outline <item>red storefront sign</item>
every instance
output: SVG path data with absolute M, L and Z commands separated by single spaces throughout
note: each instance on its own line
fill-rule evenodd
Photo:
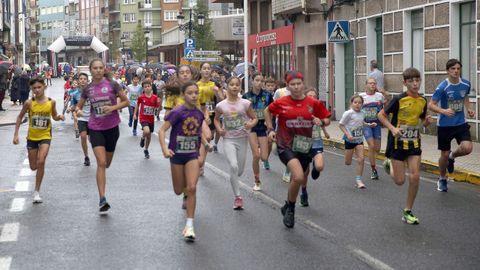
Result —
M 283 27 L 250 35 L 248 40 L 249 58 L 249 62 L 254 64 L 258 69 L 267 75 L 280 79 L 285 71 L 294 69 L 294 40 L 293 25 Z

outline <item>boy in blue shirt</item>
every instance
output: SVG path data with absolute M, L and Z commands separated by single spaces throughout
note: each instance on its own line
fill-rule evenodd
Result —
M 458 59 L 451 59 L 447 61 L 446 67 L 448 78 L 441 82 L 436 89 L 428 106 L 431 111 L 438 113 L 437 130 L 438 149 L 442 152 L 439 159 L 440 177 L 437 186 L 437 190 L 441 192 L 448 192 L 446 172 L 453 173 L 454 169 L 454 158 L 471 154 L 473 146 L 468 124 L 465 118 L 465 107 L 469 117 L 474 117 L 475 113 L 470 104 L 469 97 L 471 86 L 470 82 L 460 77 L 462 64 Z M 459 146 L 456 150 L 451 151 L 451 141 L 455 138 Z

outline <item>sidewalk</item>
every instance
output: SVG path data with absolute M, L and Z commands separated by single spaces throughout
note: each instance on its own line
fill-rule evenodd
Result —
M 0 111 L 0 126 L 15 125 L 16 119 L 16 118 L 21 110 L 23 105 L 19 105 L 17 101 L 17 105 L 13 105 L 11 101 L 9 96 L 6 96 L 2 103 L 2 107 L 7 111 Z M 27 118 L 25 117 L 22 122 L 25 122 Z
M 473 146 L 473 150 L 471 154 L 467 156 L 461 157 L 455 159 L 455 172 L 448 176 L 456 181 L 468 182 L 472 184 L 480 185 L 480 162 L 478 158 L 480 157 L 480 143 L 474 141 Z M 437 137 L 431 135 L 421 134 L 422 146 L 422 162 L 421 169 L 434 174 L 439 175 L 438 159 L 441 152 L 437 148 Z M 342 139 L 343 134 L 339 127 L 339 121 L 332 121 L 327 130 L 330 135 L 330 139 L 324 139 L 325 145 L 328 145 L 339 148 L 344 149 L 344 143 Z M 382 128 L 382 143 L 381 154 L 377 156 L 377 159 L 382 160 L 385 158 L 384 153 L 387 140 L 387 134 L 388 130 L 386 128 Z M 452 150 L 457 147 L 456 141 L 452 141 Z M 366 155 L 368 155 L 368 146 L 365 141 L 365 145 L 367 150 Z

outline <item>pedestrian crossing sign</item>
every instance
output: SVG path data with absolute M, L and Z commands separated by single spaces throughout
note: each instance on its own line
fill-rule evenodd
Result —
M 350 41 L 349 32 L 349 22 L 347 21 L 328 21 L 328 41 L 330 42 L 341 43 L 345 43 Z
M 187 60 L 193 60 L 194 56 L 195 57 L 194 53 L 194 49 L 185 49 L 184 52 L 184 59 Z

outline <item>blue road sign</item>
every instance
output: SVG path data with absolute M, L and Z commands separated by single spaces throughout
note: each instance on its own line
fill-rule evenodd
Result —
M 185 49 L 184 52 L 184 59 L 187 60 L 193 60 L 194 56 L 195 58 L 194 50 L 192 49 Z
M 328 41 L 331 42 L 341 43 L 345 43 L 350 41 L 349 32 L 349 22 L 347 21 L 328 21 Z
M 192 38 L 187 38 L 185 41 L 185 49 L 192 49 L 192 50 L 196 49 L 196 40 Z

